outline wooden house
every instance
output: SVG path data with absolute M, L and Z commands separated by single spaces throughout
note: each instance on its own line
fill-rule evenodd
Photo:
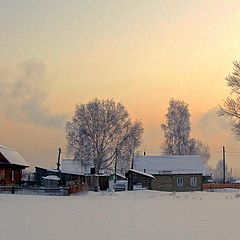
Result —
M 22 171 L 24 169 L 30 165 L 25 161 L 21 155 L 14 150 L 12 149 L 7 148 L 3 146 L 0 146 L 0 185 L 17 185 L 21 183 Z
M 146 174 L 150 174 L 154 177 L 151 181 L 151 190 L 170 191 L 198 191 L 202 190 L 203 177 L 206 173 L 206 169 L 198 155 L 176 155 L 174 156 L 139 156 L 134 159 L 133 166 L 135 170 L 142 172 Z

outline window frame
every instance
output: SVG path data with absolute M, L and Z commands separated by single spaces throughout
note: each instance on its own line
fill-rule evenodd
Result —
M 176 182 L 178 187 L 183 187 L 184 185 L 184 178 L 182 177 L 177 177 L 177 181 Z M 180 180 L 181 178 L 181 182 Z
M 193 187 L 197 187 L 198 181 L 197 182 L 197 178 L 195 175 L 194 177 L 190 177 L 190 186 Z

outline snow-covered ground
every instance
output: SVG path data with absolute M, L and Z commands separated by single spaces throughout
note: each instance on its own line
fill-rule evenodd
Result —
M 240 240 L 240 229 L 239 225 L 240 213 L 240 196 L 239 192 L 232 191 L 224 192 L 222 189 L 221 192 L 209 192 L 177 193 L 175 194 L 151 191 L 120 192 L 115 195 L 111 195 L 91 192 L 84 196 L 80 195 L 65 197 L 41 196 L 11 195 L 0 195 L 0 240 L 79 240 L 77 239 L 90 240 L 96 239 L 105 240 L 197 240 L 209 239 L 214 240 L 224 240 L 228 239 L 235 240 Z

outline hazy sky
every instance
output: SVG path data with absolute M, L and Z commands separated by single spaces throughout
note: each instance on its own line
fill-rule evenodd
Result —
M 0 0 L 0 98 L 1 102 L 0 111 L 1 144 L 17 149 L 32 165 L 54 166 L 58 146 L 66 149 L 64 122 L 72 116 L 76 104 L 86 102 L 94 98 L 113 98 L 125 105 L 133 119 L 137 118 L 143 121 L 145 129 L 143 144 L 147 146 L 147 154 L 159 154 L 163 135 L 159 127 L 164 120 L 168 102 L 171 97 L 186 101 L 189 105 L 192 123 L 192 136 L 200 139 L 211 147 L 212 158 L 209 164 L 214 164 L 221 157 L 221 145 L 227 145 L 228 163 L 238 172 L 240 168 L 240 146 L 233 137 L 225 120 L 217 118 L 215 113 L 218 106 L 228 94 L 224 78 L 232 69 L 232 61 L 240 59 L 240 1 L 213 1 L 209 0 L 194 1 L 128 0 L 59 1 Z

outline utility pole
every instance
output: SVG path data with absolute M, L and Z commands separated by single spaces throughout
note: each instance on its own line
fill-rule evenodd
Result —
M 133 151 L 132 157 L 131 168 L 132 170 L 134 167 L 134 159 L 135 155 Z
M 226 173 L 225 175 L 226 166 L 225 164 L 226 158 L 225 154 L 226 156 L 225 146 L 223 146 L 223 184 L 225 184 L 225 177 Z
M 58 149 L 58 154 L 57 167 L 58 172 L 60 172 L 60 168 L 61 164 L 60 165 L 61 152 L 61 148 Z
M 117 157 L 118 153 L 118 149 L 116 147 L 115 152 L 115 160 L 114 175 L 114 188 L 115 190 L 115 186 L 117 177 L 117 161 L 118 155 Z

